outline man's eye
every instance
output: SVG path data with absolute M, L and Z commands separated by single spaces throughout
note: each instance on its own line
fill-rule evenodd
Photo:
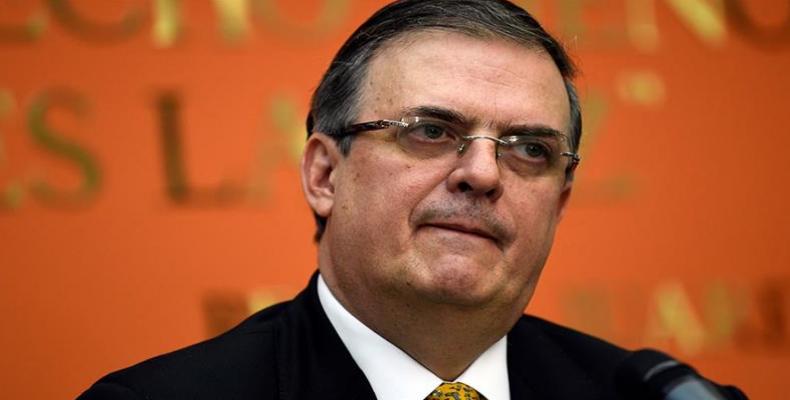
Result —
M 515 150 L 521 157 L 529 159 L 538 160 L 551 160 L 553 153 L 550 147 L 549 147 L 543 143 L 535 141 L 537 142 L 530 142 L 521 144 L 517 146 Z
M 409 131 L 409 135 L 413 140 L 428 141 L 444 141 L 452 138 L 453 134 L 451 130 L 448 127 L 441 124 L 433 123 L 423 123 L 412 127 Z
M 442 127 L 437 125 L 426 124 L 416 127 L 415 133 L 424 138 L 435 140 L 440 139 L 446 134 L 446 130 Z

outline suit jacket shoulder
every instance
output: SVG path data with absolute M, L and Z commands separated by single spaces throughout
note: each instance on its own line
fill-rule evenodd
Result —
M 272 377 L 277 364 L 273 345 L 279 320 L 286 304 L 282 304 L 254 316 L 232 330 L 215 338 L 166 354 L 155 357 L 128 368 L 107 375 L 82 395 L 79 399 L 102 399 L 106 398 L 131 399 L 178 399 L 221 398 L 219 391 L 225 392 L 244 392 L 261 399 L 274 398 L 264 395 L 264 389 L 276 390 L 277 380 L 268 378 L 262 383 L 261 377 Z M 257 380 L 263 385 L 250 385 Z
M 512 398 L 563 399 L 617 399 L 612 377 L 617 366 L 630 352 L 605 341 L 569 328 L 558 325 L 533 316 L 522 316 L 508 335 L 508 361 Z
M 105 376 L 80 396 L 77 400 L 122 399 L 126 400 L 189 399 L 303 399 L 308 398 L 343 399 L 376 399 L 362 372 L 355 363 L 323 312 L 317 297 L 314 276 L 309 286 L 293 300 L 270 307 L 255 314 L 228 332 L 215 338 L 143 362 Z

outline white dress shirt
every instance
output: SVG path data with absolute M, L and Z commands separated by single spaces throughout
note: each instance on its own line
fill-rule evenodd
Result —
M 330 291 L 320 274 L 318 280 L 318 295 L 322 308 L 356 363 L 366 376 L 378 400 L 422 400 L 444 381 L 413 359 L 403 351 L 366 326 L 344 308 Z M 505 335 L 476 359 L 456 380 L 471 386 L 489 400 L 510 400 L 507 364 L 507 339 Z

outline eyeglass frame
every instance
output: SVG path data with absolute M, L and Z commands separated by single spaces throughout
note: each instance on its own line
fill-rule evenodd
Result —
M 405 122 L 385 119 L 371 121 L 353 124 L 344 129 L 341 134 L 343 136 L 354 135 L 363 132 L 386 129 L 392 127 L 408 128 L 409 124 Z M 479 139 L 487 139 L 493 141 L 497 144 L 506 146 L 510 144 L 509 142 L 497 137 L 482 135 L 468 135 L 459 137 L 463 140 L 457 150 L 459 155 L 463 154 L 467 145 L 473 141 Z M 566 176 L 570 176 L 574 172 L 581 160 L 580 156 L 577 152 L 566 151 L 559 154 L 562 156 L 569 157 L 571 161 L 566 168 Z M 512 137 L 519 137 L 517 135 Z

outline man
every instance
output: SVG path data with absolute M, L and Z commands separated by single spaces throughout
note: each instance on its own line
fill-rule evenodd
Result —
M 457 1 L 405 0 L 386 6 L 358 29 L 341 49 L 315 92 L 308 122 L 308 138 L 301 166 L 304 195 L 316 215 L 319 273 L 295 300 L 270 307 L 219 337 L 106 376 L 80 397 L 84 399 L 212 399 L 216 398 L 301 399 L 313 398 L 362 399 L 617 399 L 613 371 L 629 353 L 608 343 L 522 314 L 532 295 L 571 192 L 581 130 L 579 105 L 571 79 L 575 70 L 561 46 L 525 11 L 503 0 Z

